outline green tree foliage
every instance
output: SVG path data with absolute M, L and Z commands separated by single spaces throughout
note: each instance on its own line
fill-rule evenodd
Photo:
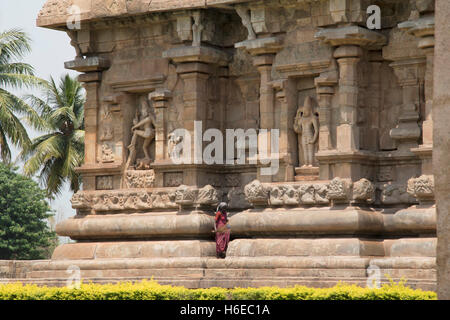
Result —
M 23 260 L 47 258 L 48 252 L 48 248 L 53 246 L 55 241 L 56 235 L 50 229 L 46 220 L 52 216 L 50 208 L 46 200 L 46 192 L 40 189 L 37 183 L 30 179 L 17 173 L 8 166 L 0 163 L 0 260 L 9 259 L 14 259 Z
M 8 163 L 11 161 L 11 152 L 9 142 L 18 147 L 24 147 L 30 144 L 30 140 L 26 130 L 18 116 L 25 116 L 33 121 L 38 121 L 38 116 L 34 109 L 25 102 L 7 89 L 16 89 L 24 87 L 30 87 L 38 84 L 42 81 L 33 75 L 33 68 L 28 64 L 20 62 L 24 55 L 30 51 L 29 39 L 25 33 L 17 29 L 0 32 L 0 157 L 3 162 Z
M 42 84 L 44 99 L 31 95 L 26 98 L 39 115 L 39 119 L 29 118 L 30 125 L 45 133 L 33 140 L 30 146 L 24 149 L 21 155 L 22 159 L 26 161 L 24 167 L 24 173 L 29 176 L 39 173 L 41 181 L 47 188 L 48 196 L 53 196 L 59 194 L 65 181 L 69 182 L 72 191 L 77 192 L 81 183 L 80 176 L 75 172 L 75 168 L 81 166 L 84 159 L 84 93 L 80 82 L 66 74 L 57 85 L 52 77 L 48 82 Z

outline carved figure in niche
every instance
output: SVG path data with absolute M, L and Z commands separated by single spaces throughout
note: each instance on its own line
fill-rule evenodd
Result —
M 248 32 L 248 40 L 252 40 L 256 39 L 256 35 L 253 28 L 251 21 L 251 18 L 249 10 L 242 8 L 236 8 L 236 11 L 237 13 L 240 17 L 242 21 L 242 24 L 247 28 Z
M 128 148 L 130 152 L 126 167 L 129 168 L 131 164 L 135 162 L 136 154 L 136 150 L 137 140 L 139 137 L 144 139 L 143 146 L 143 150 L 145 158 L 140 160 L 141 163 L 150 163 L 151 161 L 150 154 L 148 148 L 154 139 L 155 137 L 155 125 L 156 121 L 155 116 L 151 113 L 149 104 L 145 96 L 140 97 L 140 117 L 138 111 L 135 118 L 133 121 L 133 125 L 132 129 L 133 135 L 131 141 L 131 143 Z
M 193 35 L 193 39 L 192 46 L 200 46 L 201 44 L 202 37 L 202 33 L 204 29 L 204 27 L 201 22 L 201 12 L 199 11 L 193 13 L 194 24 L 192 26 Z
M 317 142 L 318 138 L 319 130 L 319 126 L 317 116 L 313 112 L 313 101 L 311 97 L 307 96 L 304 103 L 304 106 L 299 106 L 294 122 L 294 130 L 298 135 L 299 157 L 299 164 L 303 165 L 300 167 L 312 167 L 314 163 L 315 146 Z M 302 162 L 302 158 L 300 154 L 300 150 L 303 155 L 303 164 Z
M 114 154 L 112 149 L 108 144 L 104 143 L 103 145 L 102 143 L 102 154 L 101 159 L 103 163 L 107 163 L 114 162 Z
M 174 159 L 176 156 L 174 152 L 175 152 L 175 149 L 176 145 L 177 145 L 183 141 L 183 137 L 182 136 L 178 136 L 173 132 L 168 135 L 168 154 L 171 159 Z M 181 153 L 180 155 L 182 155 Z
M 109 141 L 113 140 L 114 136 L 113 128 L 111 123 L 112 119 L 112 115 L 109 109 L 109 107 L 103 107 L 101 110 L 101 115 L 103 127 L 102 129 L 102 133 L 100 139 L 102 141 Z

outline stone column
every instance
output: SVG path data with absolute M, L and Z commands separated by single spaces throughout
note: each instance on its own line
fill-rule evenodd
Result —
M 101 83 L 102 71 L 108 69 L 111 63 L 108 60 L 98 57 L 89 57 L 84 59 L 80 58 L 65 63 L 65 68 L 84 73 L 77 78 L 82 84 L 86 91 L 86 101 L 84 106 L 85 114 L 85 157 L 83 166 L 76 171 L 81 173 L 83 178 L 83 186 L 84 190 L 92 190 L 96 189 L 96 177 L 94 173 L 99 168 L 105 165 L 97 163 L 98 125 L 98 116 L 100 104 L 99 94 L 99 90 Z
M 348 152 L 360 150 L 360 132 L 357 126 L 358 112 L 358 97 L 359 93 L 358 80 L 358 65 L 362 51 L 360 47 L 352 45 L 339 46 L 335 51 L 334 55 L 339 65 L 339 95 L 340 117 L 336 135 L 337 137 L 336 146 L 339 151 Z
M 184 46 L 173 48 L 163 53 L 163 57 L 171 59 L 175 63 L 177 67 L 176 71 L 183 81 L 184 85 L 183 96 L 184 108 L 183 113 L 184 127 L 191 135 L 191 165 L 183 167 L 183 184 L 190 185 L 202 186 L 206 180 L 206 176 L 202 172 L 202 168 L 206 168 L 200 158 L 203 151 L 202 145 L 195 147 L 195 133 L 194 121 L 202 121 L 202 126 L 201 135 L 206 128 L 207 112 L 209 107 L 208 90 L 208 82 L 211 76 L 215 74 L 219 66 L 226 66 L 228 62 L 228 57 L 226 53 L 215 48 L 202 46 Z M 199 152 L 198 157 L 195 156 L 195 151 Z
M 298 158 L 297 147 L 297 140 L 296 135 L 293 129 L 293 120 L 295 116 L 295 108 L 291 107 L 291 106 L 295 105 L 295 97 L 293 87 L 293 82 L 289 79 L 285 79 L 281 80 L 273 81 L 273 87 L 276 92 L 275 96 L 278 101 L 281 108 L 280 113 L 280 118 L 279 127 L 280 131 L 279 144 L 279 156 L 281 160 L 281 164 L 280 168 L 281 174 L 280 179 L 287 182 L 294 181 L 296 159 Z
M 422 117 L 423 121 L 422 126 L 422 144 L 417 148 L 413 148 L 411 151 L 420 157 L 422 161 L 422 174 L 432 174 L 432 156 L 433 140 L 432 136 L 433 128 L 432 112 L 433 98 L 433 76 L 434 54 L 434 27 L 435 23 L 434 14 L 429 14 L 418 19 L 401 23 L 397 26 L 402 30 L 404 30 L 420 39 L 418 45 L 418 46 L 424 53 L 426 57 L 426 63 L 424 80 L 425 102 L 425 106 Z
M 424 73 L 424 60 L 420 58 L 414 58 L 412 59 L 408 59 L 396 61 L 390 64 L 394 71 L 402 88 L 403 101 L 398 126 L 390 131 L 390 135 L 397 143 L 398 152 L 406 153 L 410 153 L 411 148 L 417 148 L 421 134 L 421 130 L 419 126 L 420 113 L 420 106 L 421 90 L 423 85 Z
M 149 100 L 151 101 L 155 111 L 156 122 L 155 127 L 156 134 L 155 135 L 155 162 L 162 161 L 166 160 L 168 158 L 167 147 L 167 136 L 169 133 L 167 132 L 168 110 L 169 105 L 168 102 L 171 96 L 170 90 L 157 90 L 149 94 Z
M 319 152 L 328 152 L 334 148 L 331 132 L 332 118 L 332 100 L 335 93 L 334 87 L 337 83 L 337 70 L 329 72 L 328 71 L 315 78 L 315 82 L 319 108 L 319 124 L 320 128 L 319 137 Z M 331 174 L 330 165 L 326 163 L 319 166 L 319 179 L 329 179 Z
M 320 178 L 325 179 L 326 178 L 331 179 L 337 176 L 357 180 L 365 176 L 368 171 L 371 171 L 374 155 L 360 150 L 361 145 L 360 136 L 361 129 L 358 124 L 358 113 L 360 94 L 360 85 L 358 82 L 358 65 L 364 54 L 363 49 L 371 48 L 372 49 L 381 47 L 386 41 L 385 37 L 379 33 L 354 25 L 323 29 L 316 33 L 316 37 L 325 43 L 335 47 L 334 57 L 337 61 L 339 68 L 339 74 L 337 91 L 339 99 L 339 118 L 337 123 L 336 138 L 336 146 L 334 150 L 327 150 L 323 147 L 329 142 L 323 142 L 324 137 L 322 137 L 322 147 L 316 155 L 321 167 Z M 332 175 L 326 177 L 327 172 L 323 170 L 325 164 L 333 165 L 334 169 Z M 321 101 L 323 105 L 327 104 L 326 99 Z
M 274 89 L 272 83 L 271 73 L 276 53 L 280 51 L 282 47 L 280 38 L 276 37 L 270 37 L 260 39 L 248 40 L 235 44 L 235 48 L 240 48 L 245 50 L 252 55 L 254 65 L 260 73 L 260 124 L 259 129 L 267 129 L 267 135 L 259 135 L 259 139 L 267 139 L 267 154 L 271 155 L 271 147 L 270 143 L 271 139 L 270 130 L 274 128 Z M 265 176 L 260 174 L 260 170 L 258 170 L 258 179 L 262 182 L 270 182 L 277 178 L 271 176 Z M 259 145 L 262 143 L 259 140 Z
M 434 120 L 433 135 L 433 169 L 435 177 L 435 194 L 437 209 L 437 266 L 438 298 L 450 300 L 450 190 L 450 151 L 450 146 L 449 142 L 450 132 L 450 92 L 449 88 L 450 78 L 450 21 L 448 18 L 450 15 L 450 2 L 446 0 L 436 0 L 436 16 L 435 35 L 436 39 L 435 50 L 434 73 L 434 85 L 432 115 Z

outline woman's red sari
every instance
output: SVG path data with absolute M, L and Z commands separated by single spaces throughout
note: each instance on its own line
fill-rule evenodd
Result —
M 223 256 L 225 255 L 228 245 L 230 238 L 230 230 L 226 225 L 228 221 L 227 217 L 227 213 L 225 212 L 218 211 L 216 214 L 215 218 L 216 230 L 216 252 L 218 256 L 222 255 Z

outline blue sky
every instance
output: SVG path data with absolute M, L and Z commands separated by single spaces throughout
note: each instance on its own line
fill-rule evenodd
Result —
M 32 53 L 26 56 L 25 61 L 34 67 L 36 75 L 47 80 L 51 75 L 57 80 L 62 74 L 69 73 L 74 76 L 78 73 L 64 69 L 64 62 L 71 60 L 75 57 L 75 51 L 70 45 L 69 37 L 63 32 L 36 27 L 36 19 L 41 8 L 46 0 L 0 0 L 0 30 L 5 30 L 13 28 L 19 28 L 25 31 L 32 40 Z M 72 195 L 66 186 L 64 193 L 50 204 L 56 212 L 56 220 L 60 221 L 74 215 L 75 211 L 71 208 L 70 199 Z M 20 96 L 31 92 L 29 91 L 20 90 L 15 92 Z M 30 137 L 36 137 L 36 132 L 30 132 Z M 37 91 L 32 93 L 38 94 Z

